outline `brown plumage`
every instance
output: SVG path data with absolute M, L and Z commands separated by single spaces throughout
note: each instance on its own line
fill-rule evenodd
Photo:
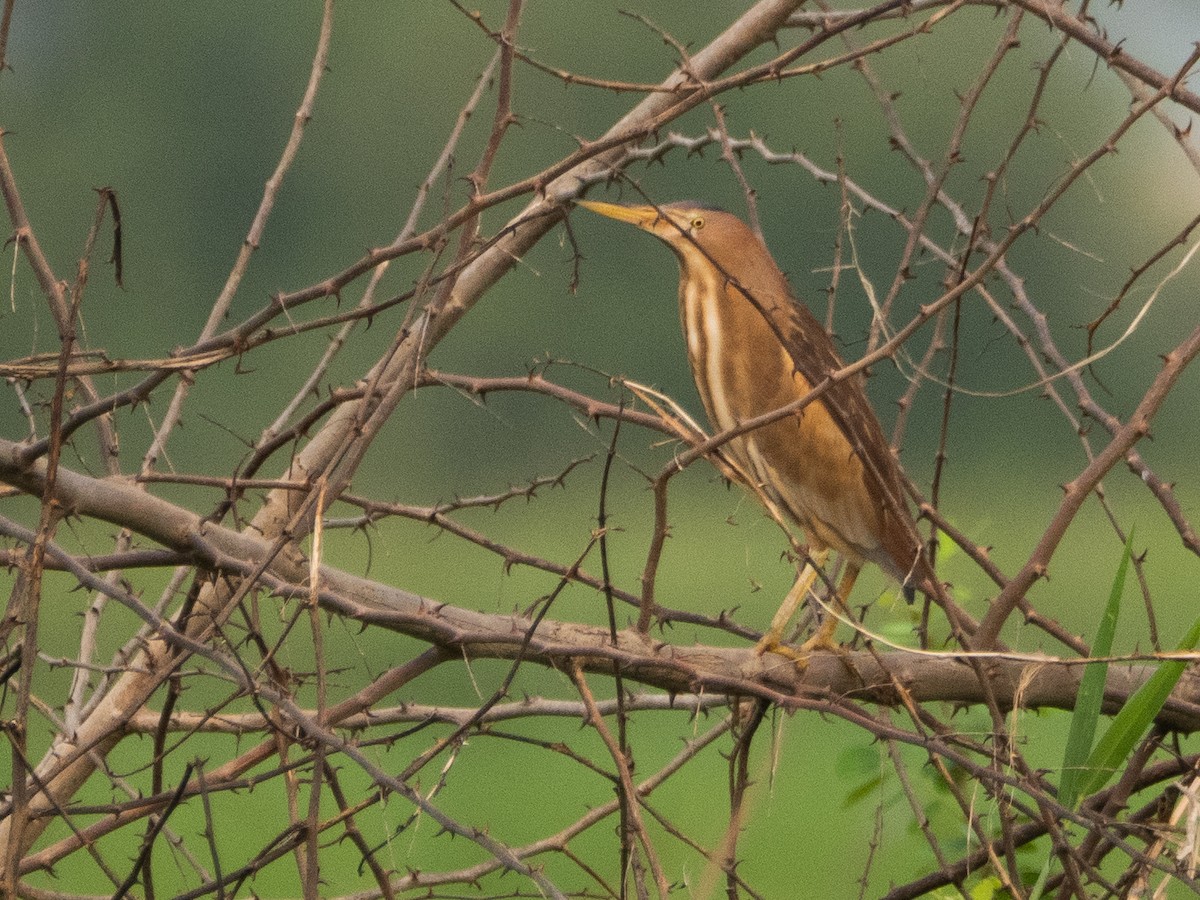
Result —
M 713 428 L 721 432 L 799 400 L 844 365 L 826 332 L 810 310 L 796 299 L 763 242 L 737 216 L 692 202 L 659 206 L 631 206 L 581 201 L 580 205 L 605 216 L 636 225 L 670 245 L 680 263 L 679 305 L 689 358 L 696 383 Z M 832 383 L 825 393 L 796 413 L 732 439 L 722 449 L 769 500 L 803 529 L 818 567 L 830 548 L 845 558 L 846 570 L 838 594 L 844 603 L 862 564 L 872 561 L 911 592 L 913 587 L 932 593 L 935 579 L 906 503 L 899 468 L 864 391 L 860 376 Z M 777 649 L 784 627 L 816 578 L 816 570 L 806 566 L 759 649 Z M 804 647 L 829 645 L 836 619 L 829 617 L 824 628 Z

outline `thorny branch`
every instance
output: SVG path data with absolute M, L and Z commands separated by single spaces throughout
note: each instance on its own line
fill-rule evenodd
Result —
M 1145 893 L 1177 881 L 1195 890 L 1195 779 L 1200 683 L 1185 675 L 1110 785 L 1071 809 L 1058 801 L 1059 762 L 1036 747 L 1058 739 L 1027 711 L 1075 708 L 1096 617 L 1103 598 L 1063 577 L 1073 538 L 1097 526 L 1115 548 L 1138 522 L 1137 574 L 1150 648 L 1111 656 L 1102 710 L 1113 715 L 1144 686 L 1178 640 L 1162 534 L 1179 543 L 1184 567 L 1200 556 L 1189 505 L 1197 479 L 1175 437 L 1200 344 L 1193 317 L 1154 317 L 1174 294 L 1194 294 L 1195 210 L 1169 201 L 1197 188 L 1197 143 L 1173 115 L 1200 112 L 1192 81 L 1200 50 L 1167 72 L 1129 54 L 1101 10 L 1034 0 L 891 0 L 853 10 L 804 9 L 794 0 L 762 0 L 702 44 L 633 10 L 639 40 L 655 35 L 657 83 L 634 78 L 615 52 L 587 65 L 522 37 L 545 30 L 540 7 L 509 0 L 499 25 L 456 4 L 464 46 L 485 50 L 450 128 L 391 238 L 304 286 L 254 302 L 247 277 L 286 241 L 268 229 L 324 110 L 317 91 L 341 72 L 333 0 L 326 0 L 287 138 L 197 335 L 174 335 L 174 350 L 83 327 L 95 246 L 109 212 L 125 256 L 139 212 L 105 188 L 71 282 L 57 275 L 48 227 L 29 215 L 19 186 L 38 165 L 0 130 L 0 187 L 12 230 L 11 315 L 55 339 L 3 348 L 17 430 L 0 436 L 0 561 L 14 574 L 0 629 L 0 700 L 12 785 L 0 801 L 0 894 L 67 897 L 54 873 L 85 864 L 98 889 L 146 898 L 245 895 L 286 869 L 304 896 L 391 897 L 468 889 L 486 896 L 668 896 L 684 882 L 734 897 L 779 895 L 757 845 L 769 792 L 810 763 L 763 747 L 769 710 L 784 710 L 808 729 L 836 720 L 882 753 L 842 791 L 875 799 L 876 836 L 844 888 L 903 898 L 990 883 L 1019 898 L 1031 892 L 1026 850 L 1047 860 L 1048 886 L 1063 898 Z M 708 435 L 668 393 L 641 384 L 636 356 L 600 372 L 590 356 L 570 365 L 553 351 L 525 372 L 486 353 L 497 335 L 471 331 L 469 314 L 588 190 L 619 183 L 655 203 L 672 199 L 652 163 L 695 183 L 694 159 L 714 148 L 710 198 L 735 197 L 778 254 L 803 241 L 778 223 L 817 184 L 837 187 L 820 247 L 804 246 L 804 267 L 832 259 L 828 316 L 850 359 L 798 404 Z M 896 368 L 904 377 L 893 443 L 909 442 L 910 497 L 937 537 L 948 612 L 863 604 L 841 627 L 853 644 L 801 666 L 751 651 L 773 600 L 744 602 L 715 572 L 733 566 L 711 542 L 695 551 L 693 472 L 747 481 L 720 452 L 730 438 L 817 404 L 834 382 Z M 196 387 L 235 377 L 260 435 L 234 457 L 216 448 L 177 470 L 165 450 L 197 440 L 181 423 L 230 422 Z M 1019 404 L 1029 455 L 1056 454 L 1063 491 L 1047 500 L 1016 465 L 973 479 L 1004 440 L 1003 404 Z M 1094 305 L 1064 303 L 1031 258 L 1081 258 L 1087 248 Z M 610 123 L 539 105 L 532 92 L 552 82 L 570 99 L 645 95 Z M 1148 199 L 1162 177 L 1173 185 L 1152 224 L 1100 187 L 1117 170 Z M 779 514 L 777 525 L 718 537 L 802 559 L 802 536 Z M 9 33 L 24 28 L 20 6 L 6 2 L 0 22 L 0 89 L 25 90 Z M 1061 98 L 1113 82 L 1127 99 L 1080 127 Z M 1177 172 L 1133 166 L 1121 151 L 1152 132 L 1183 162 Z M 903 799 L 918 835 L 899 852 L 881 829 L 889 792 Z M 486 461 L 429 485 L 415 473 L 436 454 Z M 881 179 L 853 138 L 864 126 L 899 162 Z M 288 400 L 272 411 L 255 368 L 281 360 Z M 569 266 L 617 252 L 574 224 Z M 1001 498 L 1022 508 L 1030 539 L 986 524 Z M 1087 222 L 1102 218 L 1131 249 L 1110 265 Z M 430 357 L 451 332 L 473 352 L 461 373 Z M 249 791 L 271 805 L 270 826 L 245 828 Z M 953 78 L 899 76 L 943 58 L 958 58 Z M 791 564 L 749 561 L 750 580 L 786 578 Z M 527 438 L 519 471 L 501 449 L 505 429 Z M 78 586 L 91 592 L 78 632 L 64 626 Z M 627 333 L 602 335 L 605 346 L 631 342 L 644 310 L 629 306 Z M 156 417 L 143 441 L 129 413 L 142 405 Z M 347 838 L 359 865 L 342 872 L 335 848 Z M 969 653 L 953 640 L 947 614 L 972 633 Z M 818 822 L 820 809 L 788 812 L 798 829 Z M 632 627 L 633 609 L 660 627 L 651 638 Z M 1111 555 L 1089 547 L 1089 567 L 1106 571 Z M 706 758 L 729 755 L 719 788 Z M 383 277 L 402 268 L 408 284 L 384 292 Z M 706 800 L 702 816 L 678 801 L 680 793 Z M 797 127 L 812 149 L 783 149 Z M 772 510 L 768 485 L 748 490 Z M 451 834 L 459 855 L 436 856 Z M 17 302 L 39 292 L 45 311 Z M 1152 424 L 1168 437 L 1148 450 Z M 513 332 L 536 327 L 509 313 Z

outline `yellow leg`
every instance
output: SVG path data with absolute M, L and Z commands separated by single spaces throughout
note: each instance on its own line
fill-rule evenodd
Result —
M 832 639 L 838 623 L 837 617 L 827 612 L 826 616 L 820 627 L 799 649 L 803 654 L 815 649 L 838 650 L 840 646 Z M 839 584 L 835 600 L 836 605 L 844 612 L 849 613 L 847 600 L 856 580 L 861 567 L 852 563 L 847 563 L 845 572 Z
M 782 645 L 784 633 L 818 576 L 818 569 L 823 567 L 829 554 L 826 549 L 810 555 L 811 562 L 806 562 L 796 581 L 776 613 L 768 630 L 755 648 L 757 654 L 761 655 L 766 652 L 778 650 Z
M 790 621 L 807 595 L 818 575 L 817 567 L 823 567 L 829 551 L 822 551 L 812 556 L 812 563 L 806 563 L 797 580 L 774 617 L 769 630 L 755 648 L 759 655 L 769 651 L 779 653 L 799 661 L 805 660 L 810 652 L 817 649 L 837 650 L 838 646 L 833 638 L 839 619 L 828 613 L 816 632 L 796 650 L 782 644 L 784 633 Z M 844 611 L 848 611 L 846 601 L 857 579 L 861 566 L 848 561 L 845 572 L 838 587 L 834 603 Z

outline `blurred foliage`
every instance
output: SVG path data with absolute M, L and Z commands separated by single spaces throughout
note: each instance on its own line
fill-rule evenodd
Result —
M 28 212 L 57 272 L 72 272 L 102 184 L 118 191 L 125 227 L 125 290 L 96 268 L 85 307 L 86 343 L 116 356 L 159 357 L 198 331 L 239 247 L 286 136 L 311 62 L 319 4 L 219 2 L 196 4 L 64 0 L 17 5 L 6 72 L 0 74 L 0 121 Z M 259 308 L 275 292 L 314 283 L 393 237 L 493 47 L 482 32 L 449 4 L 415 0 L 339 6 L 329 69 L 300 155 L 232 311 L 237 319 Z M 521 374 L 552 359 L 554 376 L 602 393 L 607 372 L 658 386 L 698 412 L 678 330 L 675 261 L 645 236 L 573 216 L 582 280 L 572 292 L 573 247 L 567 235 L 541 243 L 432 355 L 435 368 L 486 375 Z M 586 544 L 608 431 L 575 426 L 567 409 L 540 398 L 494 396 L 481 406 L 447 389 L 410 396 L 355 482 L 356 492 L 423 503 L 498 490 L 597 455 L 517 517 L 482 511 L 463 518 L 539 555 L 569 560 Z M 809 715 L 801 728 L 774 722 L 782 763 L 759 747 L 745 876 L 783 892 L 800 869 L 810 884 L 848 884 L 876 843 L 871 893 L 929 863 L 924 844 L 862 731 Z M 950 426 L 944 508 L 1008 570 L 1023 561 L 1059 500 L 1052 486 L 1074 476 L 1086 460 L 1052 404 L 1035 401 L 1027 362 L 987 310 L 964 304 L 958 393 Z M 1010 256 L 1065 350 L 1083 356 L 1086 324 L 1107 306 L 1110 290 L 1200 209 L 1196 179 L 1176 180 L 1179 153 L 1161 127 L 1149 119 L 1045 220 L 1040 240 L 1019 242 Z M 799 149 L 827 171 L 843 164 L 868 191 L 902 209 L 919 204 L 925 186 L 896 151 L 861 77 L 847 68 L 740 92 L 727 114 L 735 136 L 754 131 L 779 153 Z M 792 578 L 777 532 L 747 499 L 696 467 L 673 495 L 673 534 L 664 563 L 665 604 L 706 610 L 745 606 L 764 622 Z M 229 472 L 325 348 L 322 334 L 203 372 L 169 462 L 180 471 Z M 415 524 L 331 536 L 330 559 L 450 602 L 521 609 L 554 586 L 551 577 L 502 571 L 499 559 Z M 873 60 L 920 150 L 937 153 L 960 103 L 1006 23 L 981 8 Z M 594 76 L 656 82 L 675 65 L 674 51 L 615 0 L 530 2 L 519 44 L 543 63 Z M 1083 54 L 1059 68 L 1041 108 L 1053 112 L 1018 154 L 1004 200 L 1018 217 L 1120 120 L 1129 106 L 1122 85 Z M 772 166 L 748 154 L 742 162 L 758 194 L 765 236 L 798 292 L 823 316 L 842 198 L 797 166 Z M 530 175 L 604 129 L 636 96 L 568 85 L 520 66 L 514 104 L 520 120 L 492 176 L 495 186 Z M 1030 28 L 982 104 L 948 188 L 965 203 L 976 199 L 1027 110 L 1035 68 L 1057 40 Z M 1041 600 L 1073 630 L 1092 631 L 1120 544 L 1096 505 L 1073 525 Z M 1200 277 L 1193 268 L 1171 284 L 1122 350 L 1094 366 L 1110 410 L 1123 417 L 1142 394 L 1181 317 L 1192 318 Z M 1164 635 L 1193 620 L 1195 565 L 1138 484 L 1112 480 L 1107 495 L 1153 550 L 1146 568 L 1156 590 L 1179 600 L 1157 607 Z M 627 438 L 610 501 L 615 580 L 632 588 L 640 571 L 652 508 L 639 467 L 654 472 L 671 450 Z M 1130 51 L 1169 71 L 1188 52 L 1196 14 L 1188 0 L 1155 0 L 1093 10 L 1113 35 L 1128 35 Z M 475 738 L 463 752 L 445 806 L 477 812 L 511 843 L 531 838 L 498 791 L 514 762 L 503 739 Z M 1200 380 L 1190 371 L 1140 449 L 1192 510 L 1200 505 L 1195 416 Z M 693 197 L 746 211 L 737 182 L 713 146 L 699 156 L 672 149 L 668 165 L 635 165 L 629 175 L 656 201 Z M 54 348 L 54 328 L 27 267 L 17 266 L 13 301 L 0 303 L 0 347 L 5 358 Z M 639 0 L 635 9 L 692 49 L 704 45 L 743 3 Z M 724 761 L 714 755 L 664 792 L 676 809 L 692 807 L 699 841 L 716 842 L 728 810 L 710 811 Z M 886 216 L 870 211 L 851 222 L 862 274 L 883 294 L 904 236 Z M 907 470 L 922 487 L 930 480 L 942 396 L 925 389 L 912 413 L 903 448 Z M 844 357 L 859 357 L 872 316 L 865 290 L 845 271 L 834 310 Z M 333 630 L 332 643 L 350 664 L 375 672 L 412 651 L 375 632 L 361 637 Z M 329 375 L 329 384 L 353 382 L 394 334 L 404 309 L 379 318 Z M 437 186 L 428 217 L 466 196 L 463 180 L 484 140 L 489 109 L 480 110 L 452 179 Z M 901 322 L 940 292 L 943 267 L 926 259 L 900 294 Z M 839 810 L 848 794 L 879 817 L 829 814 L 820 833 L 796 838 L 792 809 Z M 869 390 L 886 425 L 907 382 L 893 366 L 877 366 Z M 123 449 L 133 461 L 148 441 L 147 409 L 119 413 Z M 556 616 L 601 622 L 595 595 L 566 591 Z M 438 866 L 436 830 L 426 822 L 396 837 L 400 860 L 419 842 Z M 438 683 L 426 702 L 473 703 L 477 695 L 467 683 Z M 1098 333 L 1100 346 L 1118 338 L 1145 296 L 1143 291 Z M 399 260 L 384 282 L 396 294 L 411 286 L 422 260 Z M 981 607 L 993 588 L 964 567 L 956 589 Z M 670 127 L 695 136 L 714 121 L 704 107 Z M 1062 716 L 1028 717 L 1030 733 L 1065 733 Z M 10 402 L 0 408 L 3 434 L 22 434 L 24 420 Z M 522 201 L 486 213 L 484 233 L 495 232 Z M 506 4 L 479 0 L 483 20 L 498 28 Z M 929 233 L 952 243 L 953 224 L 936 212 Z M 547 764 L 548 791 L 578 770 Z M 1145 625 L 1129 626 L 1121 651 L 1145 637 Z M 863 597 L 886 588 L 875 573 L 864 577 Z M 526 671 L 530 693 L 556 676 Z M 243 795 L 224 815 L 253 816 Z M 609 800 L 610 786 L 597 785 L 588 802 Z M 95 466 L 88 446 L 69 465 Z M 361 286 L 352 284 L 341 305 L 356 303 Z M 101 379 L 102 390 L 133 379 Z M 578 742 L 577 722 L 561 725 Z

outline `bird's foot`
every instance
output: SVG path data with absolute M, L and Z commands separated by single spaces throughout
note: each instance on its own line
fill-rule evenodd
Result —
M 823 651 L 833 652 L 841 654 L 845 652 L 845 648 L 833 639 L 831 630 L 821 628 L 802 644 L 798 648 L 782 642 L 779 637 L 769 632 L 758 643 L 755 648 L 755 654 L 761 656 L 768 652 L 783 656 L 793 661 L 799 673 L 805 671 L 814 652 Z
M 814 651 L 820 650 L 840 653 L 844 651 L 843 645 L 834 640 L 832 631 L 821 628 L 800 646 L 799 652 L 809 655 Z

